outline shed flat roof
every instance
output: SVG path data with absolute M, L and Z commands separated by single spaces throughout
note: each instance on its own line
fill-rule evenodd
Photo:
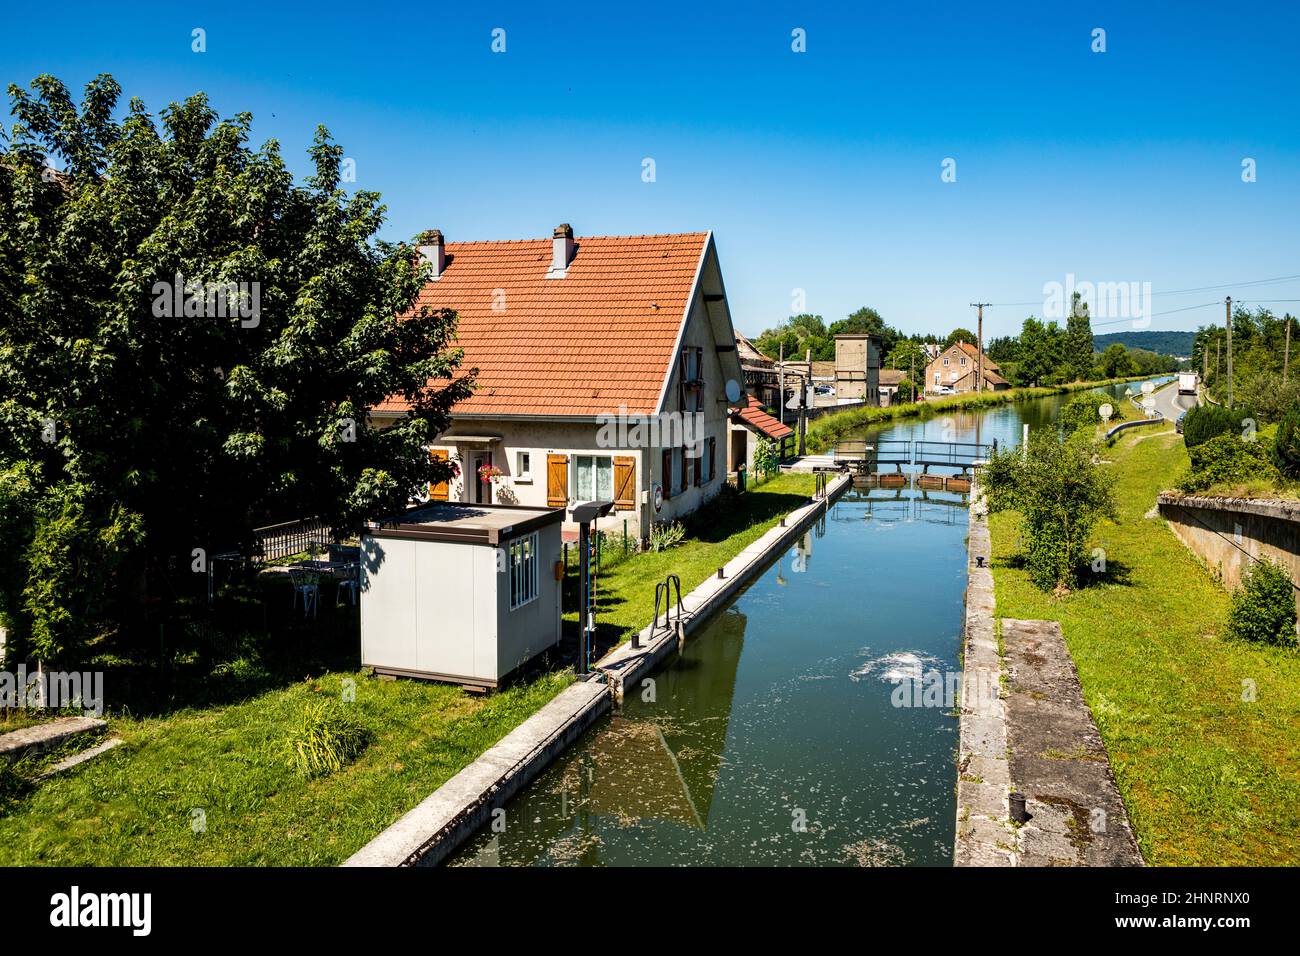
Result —
M 563 520 L 566 511 L 557 509 L 505 505 L 492 505 L 446 502 L 433 502 L 396 516 L 367 524 L 366 533 L 381 537 L 401 537 L 495 545 L 503 538 L 514 537 Z

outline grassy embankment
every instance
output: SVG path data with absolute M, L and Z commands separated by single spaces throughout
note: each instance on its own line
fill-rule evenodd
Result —
M 1300 665 L 1300 654 L 1290 650 L 1237 643 L 1223 637 L 1228 595 L 1158 517 L 1147 517 L 1159 491 L 1172 486 L 1189 463 L 1181 438 L 1169 427 L 1123 433 L 1105 453 L 1116 473 L 1120 522 L 1103 522 L 1093 540 L 1106 553 L 1107 571 L 1098 580 L 1059 600 L 1035 590 L 1016 564 L 1017 520 L 1011 513 L 992 516 L 994 575 L 999 617 L 1059 620 L 1081 678 L 1084 694 L 1100 729 L 1145 859 L 1155 865 L 1295 864 L 1300 858 Z M 1242 700 L 1247 681 L 1254 681 L 1255 700 Z
M 471 697 L 455 687 L 411 681 L 390 682 L 367 677 L 354 668 L 306 664 L 321 636 L 298 623 L 291 634 L 279 633 L 275 640 L 286 645 L 286 666 L 263 670 L 258 653 L 223 664 L 182 687 L 175 672 L 177 704 L 158 705 L 146 716 L 111 713 L 109 732 L 124 739 L 124 746 L 17 795 L 0 790 L 0 865 L 334 865 L 343 860 L 547 702 L 573 679 L 568 672 L 549 672 L 490 697 Z M 666 552 L 632 555 L 601 574 L 599 611 L 602 635 L 623 640 L 652 619 L 654 584 L 671 571 L 680 575 L 685 594 L 805 499 L 814 486 L 811 475 L 782 475 L 741 496 L 736 510 L 714 522 L 701 522 L 681 545 Z M 355 706 L 373 738 L 356 761 L 324 779 L 302 780 L 286 765 L 285 743 L 308 702 L 323 697 L 338 699 L 348 678 L 357 682 Z M 355 647 L 343 627 L 339 643 L 355 658 Z M 246 683 L 221 684 L 246 670 L 254 673 Z M 111 704 L 114 698 L 114 674 L 107 675 L 105 689 Z M 200 818 L 206 829 L 194 832 Z
M 844 412 L 830 413 L 809 423 L 806 436 L 807 449 L 816 452 L 824 451 L 839 441 L 867 427 L 905 418 L 930 416 L 947 411 L 968 411 L 1130 382 L 1147 380 L 1151 375 L 1081 383 L 1072 383 L 1059 386 L 1014 388 L 998 392 L 968 393 L 931 399 L 925 402 L 905 403 L 885 408 L 873 407 L 854 408 Z
M 655 585 L 671 573 L 679 575 L 683 597 L 778 522 L 779 518 L 805 503 L 814 490 L 815 478 L 808 474 L 780 474 L 738 496 L 736 509 L 727 514 L 710 513 L 708 520 L 690 523 L 685 541 L 668 551 L 637 553 L 619 561 L 616 554 L 603 566 L 597 589 L 597 635 L 598 653 L 623 641 L 651 622 L 654 614 Z M 566 594 L 565 607 L 577 608 L 576 575 L 569 575 L 573 596 Z M 565 616 L 566 624 L 576 627 L 576 611 Z

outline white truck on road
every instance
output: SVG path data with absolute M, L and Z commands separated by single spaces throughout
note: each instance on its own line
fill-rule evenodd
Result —
M 1178 394 L 1183 395 L 1197 395 L 1198 378 L 1197 374 L 1193 372 L 1180 372 L 1178 375 Z

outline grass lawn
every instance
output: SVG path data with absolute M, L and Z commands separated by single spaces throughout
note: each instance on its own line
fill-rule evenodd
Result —
M 999 513 L 991 521 L 998 616 L 1058 620 L 1079 671 L 1083 689 L 1110 754 L 1118 783 L 1146 862 L 1159 865 L 1275 865 L 1300 863 L 1300 655 L 1295 650 L 1248 645 L 1223 638 L 1228 595 L 1158 517 L 1148 518 L 1158 492 L 1172 486 L 1189 462 L 1180 437 L 1169 428 L 1125 432 L 1104 455 L 1116 472 L 1120 522 L 1103 522 L 1093 539 L 1105 551 L 1107 570 L 1100 580 L 1058 600 L 1035 590 L 1012 559 L 1017 549 L 1017 516 Z M 1255 701 L 1242 701 L 1244 681 L 1255 683 Z
M 455 687 L 411 681 L 384 681 L 353 672 L 334 671 L 230 705 L 182 710 L 158 718 L 112 718 L 109 729 L 126 743 L 77 769 L 39 785 L 0 817 L 0 865 L 333 865 L 342 861 L 554 696 L 572 677 L 557 672 L 487 698 L 472 697 Z M 308 781 L 297 777 L 284 760 L 285 737 L 309 700 L 319 695 L 340 696 L 345 678 L 356 680 L 356 706 L 374 738 L 355 762 L 329 777 Z M 207 831 L 195 833 L 196 811 L 202 812 Z
M 600 654 L 650 624 L 654 614 L 655 585 L 672 572 L 680 577 L 683 597 L 760 536 L 782 516 L 807 502 L 816 485 L 813 474 L 780 474 L 739 496 L 736 509 L 726 515 L 711 515 L 706 522 L 688 525 L 687 536 L 681 544 L 664 552 L 643 552 L 603 567 L 598 583 L 597 600 L 597 649 Z M 577 608 L 576 574 L 570 574 L 568 582 L 574 594 L 566 594 L 565 606 Z M 564 617 L 576 629 L 576 611 Z
M 455 686 L 368 678 L 355 667 L 355 620 L 327 606 L 319 628 L 294 620 L 283 602 L 271 602 L 273 640 L 228 637 L 237 628 L 197 628 L 168 638 L 168 667 L 161 672 L 146 661 L 105 675 L 110 702 L 129 692 L 142 704 L 110 715 L 109 732 L 126 743 L 74 770 L 15 795 L 12 776 L 0 786 L 0 865 L 333 865 L 341 862 L 570 684 L 570 671 L 548 672 L 489 697 L 471 697 Z M 741 496 L 731 512 L 692 526 L 684 543 L 666 552 L 637 554 L 608 564 L 601 574 L 598 611 L 603 645 L 625 639 L 651 621 L 655 583 L 671 571 L 680 575 L 684 595 L 813 493 L 811 475 L 781 475 Z M 286 743 L 306 704 L 320 697 L 340 698 L 346 679 L 355 681 L 355 705 L 372 738 L 356 761 L 328 777 L 304 781 L 286 763 Z M 249 620 L 266 624 L 260 600 L 249 599 Z M 14 729 L 25 715 L 18 714 L 4 729 Z M 576 589 L 576 575 L 570 574 L 565 586 Z M 569 593 L 565 605 L 576 606 L 576 594 Z

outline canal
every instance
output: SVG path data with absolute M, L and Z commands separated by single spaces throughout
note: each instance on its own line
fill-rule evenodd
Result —
M 622 712 L 603 719 L 505 808 L 505 814 L 452 857 L 451 865 L 950 865 L 954 835 L 958 720 L 950 693 L 958 674 L 965 580 L 966 496 L 946 491 L 850 488 L 821 521 L 687 642 L 686 651 L 642 688 L 630 688 Z M 1034 428 L 1052 421 L 1065 397 L 897 423 L 857 437 L 1018 444 L 1024 423 Z

